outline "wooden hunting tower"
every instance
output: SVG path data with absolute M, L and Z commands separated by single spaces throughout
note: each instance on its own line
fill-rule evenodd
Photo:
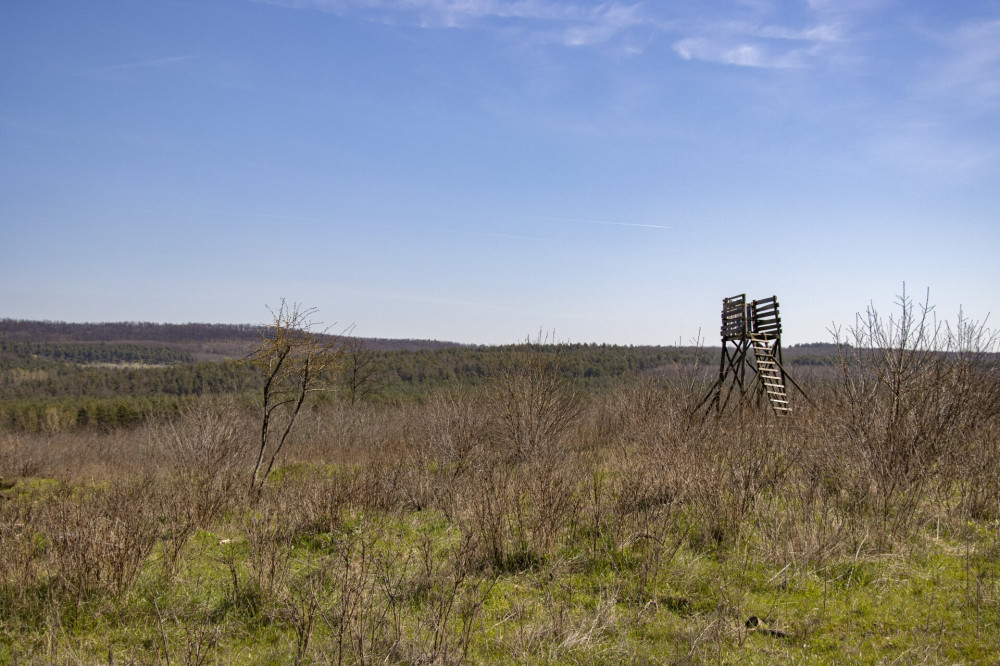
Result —
M 719 413 L 725 409 L 734 391 L 738 389 L 739 401 L 767 399 L 776 416 L 781 417 L 791 415 L 787 387 L 788 381 L 805 396 L 801 389 L 783 368 L 779 306 L 776 296 L 747 302 L 745 294 L 723 299 L 721 332 L 722 346 L 718 379 L 700 404 L 699 409 L 707 403 L 710 409 L 714 406 Z M 748 380 L 748 369 L 751 375 Z

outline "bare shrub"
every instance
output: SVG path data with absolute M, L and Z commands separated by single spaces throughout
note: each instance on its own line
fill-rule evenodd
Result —
M 682 442 L 683 450 L 674 452 L 683 456 L 683 468 L 688 471 L 686 491 L 691 509 L 699 519 L 699 529 L 692 534 L 703 546 L 733 544 L 742 532 L 748 519 L 762 498 L 779 487 L 795 460 L 798 450 L 788 428 L 773 422 L 764 411 L 746 410 L 733 420 L 715 422 L 696 437 L 688 437 Z
M 41 530 L 45 537 L 52 566 L 60 587 L 75 600 L 94 594 L 122 595 L 128 592 L 135 582 L 145 561 L 159 538 L 159 522 L 147 499 L 151 483 L 149 478 L 132 481 L 113 481 L 106 489 L 75 493 L 67 490 L 56 493 L 46 502 Z
M 965 319 L 961 314 L 955 328 L 937 322 L 927 299 L 917 306 L 904 291 L 897 300 L 898 312 L 885 318 L 872 305 L 849 330 L 845 339 L 837 330 L 842 381 L 835 385 L 836 407 L 830 437 L 848 447 L 855 492 L 880 523 L 879 538 L 883 548 L 892 534 L 904 530 L 918 518 L 920 499 L 932 478 L 942 470 L 948 456 L 967 444 L 984 419 L 995 418 L 1000 404 L 992 357 L 997 340 L 984 326 Z
M 339 529 L 345 514 L 356 497 L 356 471 L 337 471 L 324 474 L 314 474 L 304 475 L 290 483 L 281 485 L 281 493 L 282 503 L 289 508 L 285 513 L 285 519 L 294 536 L 328 534 Z
M 41 470 L 42 464 L 37 452 L 26 446 L 22 438 L 11 434 L 7 434 L 0 437 L 0 485 L 10 479 L 24 478 L 34 476 Z
M 599 401 L 595 440 L 597 444 L 627 450 L 634 445 L 649 445 L 652 441 L 661 439 L 668 427 L 674 425 L 673 418 L 677 411 L 677 392 L 668 390 L 661 382 L 648 379 L 641 379 L 616 387 Z
M 253 584 L 265 595 L 271 595 L 277 584 L 282 584 L 288 575 L 292 546 L 292 529 L 286 517 L 287 506 L 282 505 L 270 498 L 265 498 L 243 517 L 243 532 L 249 547 L 249 556 L 248 566 Z
M 957 480 L 960 496 L 957 509 L 960 517 L 966 520 L 995 520 L 1000 518 L 1000 441 L 1000 423 L 994 423 L 982 428 L 959 449 L 960 453 L 953 458 L 949 477 Z
M 147 426 L 152 458 L 175 479 L 180 496 L 179 500 L 189 505 L 196 526 L 206 526 L 239 495 L 239 477 L 249 469 L 251 454 L 245 445 L 250 423 L 233 398 L 206 400 L 187 405 L 173 418 L 161 424 L 151 424 Z
M 290 582 L 279 595 L 282 616 L 294 629 L 296 636 L 294 663 L 299 664 L 306 659 L 315 626 L 323 604 L 329 579 L 329 567 L 306 562 L 304 573 Z
M 454 518 L 475 466 L 481 464 L 487 439 L 488 427 L 483 403 L 477 394 L 470 392 L 449 391 L 443 394 L 433 396 L 424 404 L 419 421 L 420 438 L 416 444 L 414 464 L 425 470 L 428 477 L 429 491 L 434 507 L 444 512 L 449 519 Z
M 479 548 L 474 534 L 467 534 L 442 553 L 434 553 L 431 540 L 424 539 L 421 548 L 421 556 L 417 565 L 417 577 L 420 582 L 422 614 L 415 629 L 401 646 L 401 653 L 409 662 L 434 664 L 457 664 L 465 661 L 484 605 L 496 581 L 493 577 L 478 577 Z
M 36 526 L 40 513 L 38 504 L 17 497 L 6 501 L 0 501 L 0 588 L 12 591 L 19 600 L 23 601 L 27 592 L 37 580 L 38 560 L 42 553 Z
M 809 412 L 798 410 L 794 422 L 782 423 L 789 439 L 788 446 L 795 451 L 794 462 L 782 484 L 766 496 L 766 501 L 758 505 L 754 525 L 759 536 L 758 553 L 773 562 L 793 563 L 797 566 L 822 567 L 832 558 L 854 553 L 868 540 L 865 521 L 859 519 L 855 498 L 847 489 L 850 485 L 845 470 L 849 463 L 838 443 L 825 439 L 825 415 L 819 411 Z M 817 395 L 818 404 L 823 404 L 826 396 Z
M 391 550 L 387 552 L 377 546 L 382 534 L 379 528 L 363 518 L 349 531 L 341 531 L 333 535 L 330 560 L 324 565 L 323 574 L 329 582 L 328 602 L 320 611 L 320 618 L 329 630 L 331 645 L 323 651 L 325 660 L 330 663 L 374 664 L 396 661 L 403 634 L 404 596 L 404 579 L 409 569 L 410 557 Z
M 477 467 L 464 504 L 468 509 L 458 517 L 464 533 L 476 535 L 486 558 L 498 569 L 510 568 L 514 560 L 527 552 L 527 527 L 525 523 L 525 507 L 518 485 L 520 479 L 514 466 L 509 463 L 499 461 L 494 464 L 484 464 Z
M 518 461 L 542 455 L 558 455 L 571 425 L 580 417 L 583 404 L 582 397 L 572 380 L 563 375 L 558 348 L 529 343 L 501 353 L 491 373 L 491 380 L 485 393 L 496 445 Z
M 475 395 L 471 395 L 467 392 L 451 391 L 443 394 L 434 396 L 425 403 L 424 408 L 428 458 L 446 471 L 447 476 L 454 478 L 463 474 L 480 450 L 487 435 L 487 421 L 484 406 Z

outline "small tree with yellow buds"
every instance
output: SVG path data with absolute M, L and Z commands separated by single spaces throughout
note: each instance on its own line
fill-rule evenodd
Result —
M 317 308 L 302 308 L 298 303 L 288 304 L 283 298 L 277 310 L 270 309 L 273 322 L 257 348 L 248 356 L 248 360 L 264 371 L 265 380 L 261 394 L 261 413 L 259 448 L 250 483 L 250 492 L 259 494 L 288 438 L 297 417 L 310 394 L 335 390 L 344 355 L 342 335 L 329 335 L 329 328 L 317 331 L 318 324 L 313 320 Z

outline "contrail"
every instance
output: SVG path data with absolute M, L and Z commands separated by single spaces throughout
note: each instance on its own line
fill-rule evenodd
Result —
M 165 57 L 151 60 L 130 62 L 121 64 L 89 69 L 84 73 L 91 74 L 100 74 L 121 71 L 154 67 L 160 67 L 180 62 L 188 61 L 199 57 L 195 55 L 183 55 L 179 56 Z
M 576 218 L 561 217 L 541 216 L 531 216 L 524 216 L 530 219 L 593 224 L 656 229 L 662 229 L 667 230 L 673 228 L 669 226 L 639 223 L 621 222 Z

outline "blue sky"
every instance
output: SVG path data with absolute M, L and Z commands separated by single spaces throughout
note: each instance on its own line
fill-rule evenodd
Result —
M 667 345 L 701 336 L 717 345 L 721 298 L 744 292 L 751 298 L 779 295 L 787 343 L 830 340 L 830 323 L 847 324 L 870 303 L 887 310 L 902 287 L 921 297 L 927 287 L 941 317 L 954 318 L 960 306 L 975 319 L 1000 309 L 1000 3 L 877 0 L 612 2 L 529 0 L 69 0 L 2 3 L 0 12 L 0 317 L 75 321 L 262 322 L 281 298 L 319 308 L 320 320 L 368 335 L 509 344 L 545 330 L 561 341 Z

